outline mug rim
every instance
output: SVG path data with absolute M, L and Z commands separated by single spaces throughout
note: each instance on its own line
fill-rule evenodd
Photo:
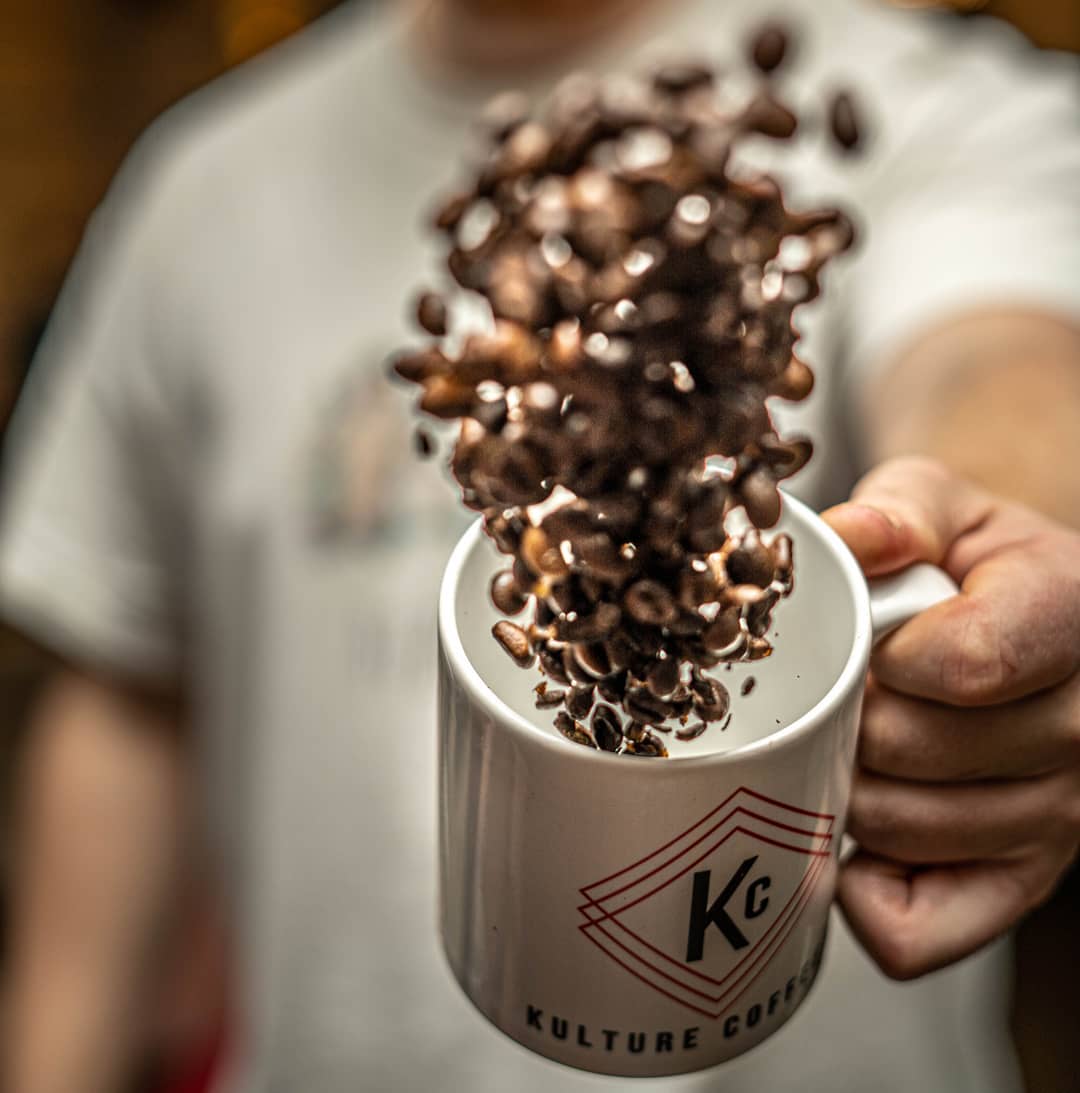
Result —
M 872 638 L 869 588 L 857 561 L 843 540 L 811 507 L 781 489 L 784 505 L 801 527 L 821 540 L 840 568 L 853 599 L 855 618 L 853 642 L 843 668 L 826 693 L 798 718 L 763 737 L 721 752 L 684 756 L 670 756 L 660 763 L 638 764 L 634 768 L 668 768 L 671 763 L 700 765 L 730 763 L 789 746 L 819 727 L 829 722 L 864 676 Z M 456 592 L 465 564 L 479 544 L 485 541 L 480 517 L 465 530 L 448 559 L 440 585 L 437 628 L 440 647 L 459 686 L 464 687 L 472 702 L 490 716 L 494 723 L 525 736 L 539 746 L 555 749 L 569 757 L 583 761 L 626 762 L 625 757 L 573 744 L 537 726 L 507 705 L 484 681 L 466 653 L 454 616 Z

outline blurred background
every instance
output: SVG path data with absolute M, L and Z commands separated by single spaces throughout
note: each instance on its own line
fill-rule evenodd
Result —
M 331 0 L 0 0 L 0 164 L 0 437 L 86 223 L 130 145 L 151 120 L 183 96 L 297 31 L 338 4 Z M 895 0 L 901 7 L 949 7 L 957 18 L 1003 18 L 1014 24 L 1038 46 L 1080 52 L 1080 4 L 1073 0 L 964 0 L 934 5 L 913 0 Z M 0 632 L 0 809 L 5 810 L 18 755 L 18 729 L 41 670 L 38 654 L 8 633 Z M 0 962 L 3 954 L 3 908 L 7 822 L 0 826 Z

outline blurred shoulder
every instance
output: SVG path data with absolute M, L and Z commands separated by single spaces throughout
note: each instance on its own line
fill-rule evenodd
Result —
M 315 178 L 342 156 L 350 126 L 377 97 L 378 61 L 391 28 L 385 15 L 371 12 L 368 4 L 347 2 L 287 41 L 209 83 L 166 111 L 139 137 L 118 172 L 101 214 L 119 231 L 150 231 L 161 241 L 162 233 L 190 240 L 190 230 L 209 221 L 237 218 L 273 190 L 299 177 Z

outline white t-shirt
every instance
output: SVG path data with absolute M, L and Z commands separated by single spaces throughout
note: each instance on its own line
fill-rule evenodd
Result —
M 462 997 L 439 954 L 435 926 L 434 601 L 443 560 L 467 519 L 439 474 L 410 455 L 408 398 L 384 382 L 384 355 L 406 337 L 407 300 L 434 266 L 418 222 L 434 191 L 452 184 L 473 103 L 480 97 L 421 73 L 397 19 L 346 5 L 303 35 L 172 111 L 142 141 L 91 224 L 21 407 L 0 554 L 4 609 L 20 626 L 73 657 L 136 675 L 182 674 L 194 698 L 207 831 L 221 862 L 238 937 L 235 1049 L 222 1091 L 450 1090 L 483 1093 L 613 1088 L 614 1083 L 545 1063 L 493 1031 Z M 818 142 L 795 158 L 798 193 L 844 200 L 870 228 L 860 254 L 837 269 L 807 336 L 820 381 L 810 401 L 785 415 L 789 425 L 816 436 L 818 453 L 795 487 L 816 504 L 842 497 L 856 470 L 848 398 L 873 367 L 925 326 L 960 308 L 1001 299 L 1080 316 L 1080 141 L 1075 126 L 1076 72 L 1065 59 L 1033 54 L 1003 26 L 932 19 L 842 0 L 791 6 L 803 33 L 787 84 L 791 99 L 811 110 L 834 85 L 854 86 L 874 129 L 871 156 L 848 165 Z M 1017 1088 L 1006 1028 L 1007 952 L 1002 943 L 951 969 L 902 987 L 878 975 L 837 921 L 819 985 L 791 1024 L 748 1057 L 714 1072 L 657 1084 L 665 1090 L 993 1093 Z M 739 48 L 758 5 L 690 0 L 659 6 L 594 57 L 598 68 L 636 64 L 649 49 L 723 56 Z

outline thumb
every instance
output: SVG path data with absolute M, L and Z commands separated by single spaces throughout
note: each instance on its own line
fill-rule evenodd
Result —
M 973 484 L 952 474 L 941 464 L 925 458 L 907 457 L 886 461 L 867 474 L 857 485 L 850 501 L 827 510 L 822 517 L 850 547 L 867 577 L 881 576 L 920 561 L 941 565 L 954 541 L 987 518 L 992 506 L 989 496 Z

